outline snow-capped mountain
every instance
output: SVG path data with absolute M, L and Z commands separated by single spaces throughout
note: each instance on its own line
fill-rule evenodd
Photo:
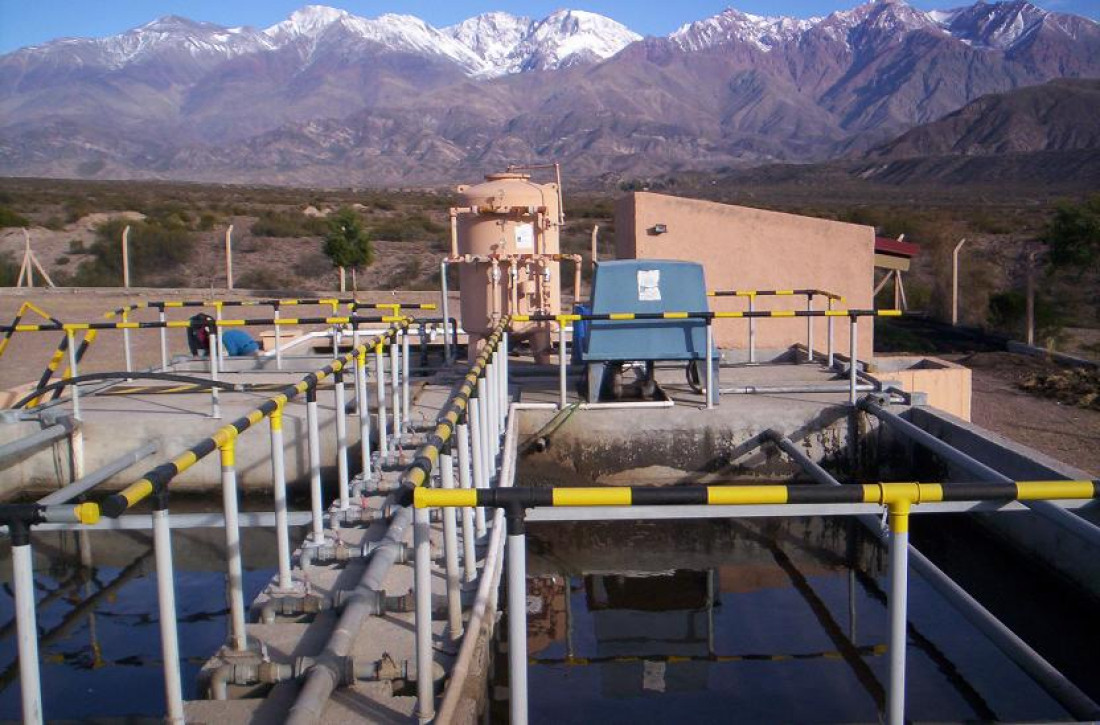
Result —
M 1086 18 L 1047 11 L 1020 0 L 925 12 L 897 0 L 877 0 L 819 18 L 761 17 L 730 8 L 712 17 L 688 23 L 666 37 L 644 38 L 614 20 L 589 12 L 562 9 L 541 20 L 493 11 L 441 29 L 411 15 L 385 14 L 370 19 L 328 6 L 306 6 L 269 28 L 229 28 L 172 16 L 105 39 L 61 39 L 0 56 L 0 173 L 168 177 L 266 181 L 388 183 L 420 173 L 429 178 L 448 178 L 513 161 L 565 160 L 585 173 L 636 172 L 668 167 L 816 160 L 878 144 L 918 124 L 931 122 L 979 97 L 1064 77 L 1100 77 L 1100 25 Z M 511 80 L 538 71 L 538 84 Z

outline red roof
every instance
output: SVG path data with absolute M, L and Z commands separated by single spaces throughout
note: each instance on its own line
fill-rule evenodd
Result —
M 919 245 L 887 237 L 877 236 L 875 240 L 875 252 L 878 253 L 909 258 L 915 257 L 919 250 Z

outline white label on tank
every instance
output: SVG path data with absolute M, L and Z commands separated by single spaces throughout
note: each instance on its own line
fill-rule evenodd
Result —
M 518 224 L 515 228 L 515 241 L 517 250 L 534 250 L 534 225 L 529 223 Z
M 660 270 L 641 270 L 637 272 L 638 294 L 639 301 L 661 301 L 660 286 Z

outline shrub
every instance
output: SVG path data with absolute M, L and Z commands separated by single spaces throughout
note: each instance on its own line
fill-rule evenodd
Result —
M 28 227 L 30 223 L 27 218 L 17 213 L 6 206 L 0 206 L 0 228 L 15 227 Z
M 278 212 L 268 211 L 262 213 L 251 226 L 251 233 L 255 236 L 262 236 L 284 238 L 310 237 L 324 235 L 328 230 L 327 222 L 323 219 L 307 216 L 297 212 Z
M 14 255 L 10 252 L 4 252 L 0 254 L 0 286 L 7 287 L 13 287 L 17 284 L 20 266 L 15 261 Z
M 242 289 L 265 290 L 278 290 L 285 289 L 290 286 L 285 277 L 277 271 L 266 268 L 248 270 L 236 280 L 235 286 Z
M 70 254 L 83 254 L 87 252 L 87 250 L 82 239 L 74 239 L 69 241 L 68 250 Z
M 148 282 L 150 278 L 172 272 L 179 265 L 189 261 L 195 244 L 190 232 L 170 221 L 168 226 L 159 221 L 128 222 L 124 219 L 114 218 L 99 225 L 96 230 L 96 239 L 88 250 L 94 258 L 81 263 L 73 280 L 75 284 L 83 286 L 118 286 L 122 280 L 121 237 L 128 223 L 131 228 L 129 243 L 130 269 L 132 280 L 138 283 Z

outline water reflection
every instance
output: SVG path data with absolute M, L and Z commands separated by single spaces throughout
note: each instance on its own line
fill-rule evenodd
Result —
M 165 711 L 152 538 L 148 531 L 36 533 L 32 539 L 34 562 L 43 698 L 46 719 L 85 719 L 95 717 L 161 717 Z M 201 665 L 225 641 L 227 610 L 223 564 L 224 533 L 219 529 L 174 530 L 173 536 L 184 698 L 197 697 L 196 680 Z M 9 545 L 4 541 L 0 549 L 0 720 L 19 719 L 21 714 Z M 250 601 L 269 581 L 275 569 L 273 531 L 242 530 L 246 601 Z
M 528 599 L 531 717 L 534 722 L 658 722 L 681 719 L 696 722 L 876 722 L 884 706 L 888 666 L 885 560 L 880 546 L 852 522 L 822 519 L 715 522 L 531 526 Z M 916 720 L 1067 719 L 1064 711 L 921 581 L 913 577 L 909 629 L 909 716 Z

